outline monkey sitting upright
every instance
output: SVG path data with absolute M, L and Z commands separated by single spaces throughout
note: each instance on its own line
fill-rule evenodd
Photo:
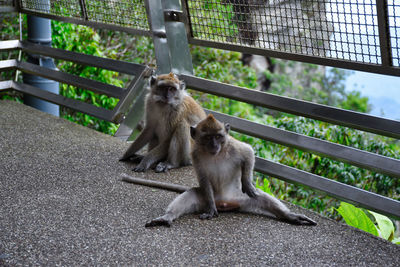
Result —
M 120 160 L 123 161 L 133 159 L 131 160 L 140 162 L 133 170 L 137 172 L 143 172 L 155 165 L 155 172 L 163 172 L 170 169 L 191 164 L 190 153 L 191 149 L 190 126 L 194 125 L 206 117 L 205 112 L 195 100 L 186 93 L 184 82 L 180 81 L 175 74 L 170 73 L 151 77 L 150 84 L 150 90 L 146 97 L 145 106 L 145 126 L 142 132 L 134 142 L 128 149 Z M 143 156 L 138 155 L 135 153 L 147 144 L 148 142 L 148 153 Z
M 202 120 L 196 127 L 191 127 L 190 132 L 195 144 L 191 154 L 194 168 L 198 178 L 199 186 L 185 191 L 169 204 L 165 214 L 147 223 L 146 227 L 163 225 L 170 226 L 173 221 L 184 214 L 195 213 L 201 213 L 200 219 L 209 219 L 218 215 L 218 211 L 231 211 L 235 210 L 245 212 L 267 215 L 293 224 L 316 225 L 316 222 L 304 215 L 291 212 L 286 206 L 277 199 L 258 189 L 252 183 L 252 175 L 255 159 L 253 150 L 249 145 L 239 141 L 228 135 L 229 129 L 229 124 L 224 124 L 216 120 L 212 115 L 208 115 L 206 119 Z

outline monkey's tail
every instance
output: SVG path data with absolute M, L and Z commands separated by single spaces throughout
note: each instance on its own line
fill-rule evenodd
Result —
M 172 191 L 180 193 L 187 191 L 187 190 L 191 188 L 186 186 L 181 185 L 163 182 L 135 177 L 133 177 L 127 174 L 124 173 L 120 176 L 122 176 L 122 181 L 146 186 L 158 188 Z

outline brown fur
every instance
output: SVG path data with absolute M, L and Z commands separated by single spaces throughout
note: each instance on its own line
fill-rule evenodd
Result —
M 257 188 L 252 184 L 255 158 L 253 149 L 247 144 L 230 137 L 228 133 L 229 126 L 218 121 L 211 115 L 209 115 L 195 127 L 191 127 L 191 135 L 195 142 L 195 147 L 192 152 L 193 166 L 197 175 L 199 187 L 191 188 L 180 195 L 170 203 L 164 215 L 154 219 L 146 224 L 146 227 L 157 226 L 170 226 L 173 221 L 183 215 L 193 213 L 201 213 L 200 219 L 210 219 L 217 216 L 219 212 L 236 210 L 242 212 L 247 212 L 271 216 L 295 224 L 316 225 L 316 222 L 304 215 L 291 212 L 282 202 Z M 212 131 L 201 132 L 206 128 L 213 129 Z M 219 134 L 214 134 L 217 129 Z
M 198 129 L 203 132 L 215 131 L 219 131 L 223 129 L 224 125 L 217 120 L 215 118 L 212 114 L 209 114 L 206 118 L 197 125 L 197 129 Z
M 194 125 L 206 117 L 205 112 L 193 98 L 186 94 L 184 83 L 179 80 L 175 74 L 171 73 L 156 76 L 151 78 L 149 92 L 146 97 L 145 108 L 145 128 L 135 141 L 125 153 L 121 160 L 138 159 L 140 163 L 133 170 L 137 172 L 143 172 L 150 168 L 155 166 L 156 172 L 163 172 L 170 169 L 191 164 L 190 152 L 192 144 L 190 136 L 190 126 Z M 137 155 L 136 152 L 148 143 L 148 153 L 142 157 Z M 169 89 L 163 89 L 167 86 L 175 87 L 174 95 L 165 96 L 162 90 L 171 90 Z

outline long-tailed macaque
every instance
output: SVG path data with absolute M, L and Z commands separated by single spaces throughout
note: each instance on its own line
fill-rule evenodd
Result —
M 191 155 L 194 167 L 198 178 L 199 186 L 185 191 L 169 204 L 165 214 L 147 223 L 146 227 L 163 225 L 170 226 L 173 221 L 184 214 L 200 213 L 200 219 L 210 219 L 218 215 L 218 211 L 239 211 L 267 215 L 293 224 L 316 225 L 316 222 L 304 215 L 291 212 L 286 206 L 277 199 L 258 189 L 252 183 L 252 175 L 255 159 L 253 150 L 249 145 L 239 141 L 228 135 L 230 126 L 217 121 L 212 115 L 208 115 L 206 119 L 202 120 L 196 127 L 191 127 L 190 132 L 195 142 Z
M 207 116 L 204 111 L 195 100 L 186 93 L 184 82 L 180 81 L 175 74 L 171 73 L 151 77 L 150 84 L 150 90 L 146 97 L 145 108 L 145 126 L 142 132 L 134 142 L 128 149 L 120 160 L 130 160 L 140 162 L 133 170 L 136 172 L 143 172 L 154 166 L 156 172 L 163 172 L 170 169 L 191 164 L 190 153 L 191 149 L 190 126 L 194 125 Z M 136 155 L 136 152 L 146 145 L 148 143 L 148 152 L 143 156 Z

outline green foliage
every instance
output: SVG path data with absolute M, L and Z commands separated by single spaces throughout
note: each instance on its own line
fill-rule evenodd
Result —
M 99 34 L 89 27 L 55 21 L 52 21 L 53 43 L 53 47 L 76 52 L 102 57 L 106 56 L 102 47 Z M 57 66 L 61 71 L 113 85 L 123 87 L 123 82 L 118 77 L 118 73 L 94 67 L 81 65 L 67 61 L 58 61 Z M 113 109 L 118 102 L 118 99 L 98 94 L 88 90 L 65 84 L 61 84 L 60 89 L 60 94 L 69 98 L 75 99 L 101 107 L 108 109 Z M 117 125 L 106 121 L 103 121 L 91 116 L 63 108 L 61 111 L 61 116 L 67 119 L 103 132 L 108 134 L 112 134 L 117 130 Z
M 389 241 L 396 244 L 400 244 L 400 239 L 394 237 L 395 229 L 392 221 L 387 217 L 378 213 L 373 212 L 368 210 L 368 213 L 371 214 L 375 221 L 375 224 L 363 210 L 345 202 L 341 202 L 339 207 L 340 208 L 336 209 L 343 218 L 347 224 L 354 227 L 380 237 Z
M 262 184 L 259 183 L 259 179 L 256 180 L 256 188 L 258 188 L 270 195 L 273 196 L 274 196 L 274 195 L 270 187 L 270 183 L 269 183 L 268 179 L 264 178 Z
M 358 91 L 351 91 L 351 92 L 347 94 L 347 98 L 339 104 L 339 107 L 350 110 L 358 111 L 362 112 L 367 113 L 371 111 L 371 105 L 367 102 L 369 101 L 368 97 L 362 97 L 360 92 Z
M 343 202 L 342 202 L 337 210 L 344 219 L 347 224 L 354 227 L 370 233 L 376 236 L 378 236 L 378 232 L 376 227 L 374 224 L 362 210 L 350 204 Z
M 4 41 L 7 40 L 16 40 L 20 38 L 19 33 L 19 16 L 14 13 L 0 13 L 0 39 Z M 13 100 L 22 103 L 22 94 L 17 92 L 11 91 L 5 92 L 0 92 L 0 100 Z M 15 70 L 13 71 L 0 71 L 0 81 L 9 80 L 14 80 L 18 79 L 18 74 Z M 18 59 L 19 55 L 19 51 L 13 51 L 9 52 L 8 51 L 4 52 L 0 52 L 0 60 Z M 26 16 L 21 17 L 26 21 Z M 25 29 L 22 30 L 25 36 Z

